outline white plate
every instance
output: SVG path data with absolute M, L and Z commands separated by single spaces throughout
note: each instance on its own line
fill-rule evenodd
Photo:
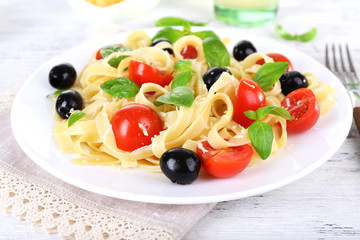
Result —
M 313 171 L 330 158 L 339 148 L 345 140 L 350 128 L 352 120 L 352 111 L 350 99 L 345 89 L 336 77 L 321 64 L 305 54 L 272 40 L 238 31 L 234 32 L 224 29 L 213 29 L 220 37 L 229 37 L 233 40 L 232 44 L 243 39 L 251 40 L 259 52 L 278 52 L 287 56 L 292 62 L 295 69 L 301 72 L 312 72 L 322 81 L 333 85 L 337 92 L 337 100 L 333 109 L 321 118 L 312 130 L 299 134 L 289 136 L 287 146 L 281 151 L 255 166 L 247 168 L 240 174 L 228 179 L 214 179 L 203 175 L 193 183 L 185 186 L 173 184 L 161 173 L 151 173 L 134 170 L 119 170 L 97 166 L 78 166 L 71 163 L 71 155 L 63 155 L 57 150 L 52 137 L 53 118 L 52 103 L 45 97 L 55 91 L 48 83 L 48 73 L 54 65 L 65 62 L 71 62 L 79 73 L 94 52 L 99 48 L 105 45 L 124 41 L 127 33 L 112 36 L 76 47 L 49 61 L 31 76 L 22 87 L 17 96 L 13 105 L 11 119 L 12 129 L 17 141 L 26 154 L 36 163 L 45 170 L 64 181 L 92 192 L 123 199 L 155 203 L 178 204 L 185 204 L 204 203 L 238 199 L 270 191 L 288 184 L 300 178 Z M 148 29 L 149 36 L 153 36 L 158 29 Z

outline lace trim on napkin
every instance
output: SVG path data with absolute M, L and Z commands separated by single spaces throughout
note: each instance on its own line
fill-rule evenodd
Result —
M 60 237 L 66 238 L 85 239 L 175 239 L 170 234 L 160 229 L 152 229 L 146 228 L 112 215 L 77 204 L 70 200 L 53 193 L 52 191 L 41 185 L 30 182 L 23 179 L 16 174 L 2 171 L 0 167 L 0 208 L 3 209 L 19 219 L 41 226 L 49 233 L 58 233 Z

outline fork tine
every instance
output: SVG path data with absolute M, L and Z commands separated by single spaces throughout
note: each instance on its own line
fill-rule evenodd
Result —
M 340 60 L 343 73 L 344 72 L 346 72 L 345 63 L 344 62 L 342 48 L 340 43 L 339 46 Z
M 349 62 L 350 70 L 353 74 L 353 75 L 357 82 L 360 82 L 355 70 L 352 59 L 350 53 L 349 49 L 348 44 L 346 44 L 346 48 L 347 56 Z
M 334 71 L 337 73 L 339 73 L 339 71 L 337 65 L 336 56 L 335 47 L 333 43 L 332 46 L 333 57 Z
M 325 64 L 328 69 L 331 70 L 330 64 L 329 61 L 328 46 L 328 44 L 326 44 L 325 49 Z

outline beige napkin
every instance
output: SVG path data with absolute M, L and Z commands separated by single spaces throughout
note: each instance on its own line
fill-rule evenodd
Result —
M 16 90 L 0 95 L 0 208 L 21 219 L 40 225 L 49 232 L 57 232 L 60 237 L 82 239 L 180 239 L 193 227 L 195 223 L 212 209 L 216 204 L 180 205 L 166 205 L 135 202 L 108 197 L 89 192 L 65 183 L 49 174 L 33 163 L 18 146 L 12 134 L 10 126 L 10 107 Z

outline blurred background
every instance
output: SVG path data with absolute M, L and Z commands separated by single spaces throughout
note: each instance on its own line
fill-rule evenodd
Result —
M 153 27 L 155 20 L 165 16 L 177 16 L 190 20 L 203 22 L 210 21 L 208 27 L 232 28 L 235 32 L 239 28 L 227 25 L 214 18 L 214 2 L 210 0 L 160 0 L 153 8 L 147 9 L 137 6 L 126 10 L 127 14 L 118 17 L 116 21 L 110 22 L 101 14 L 89 14 L 87 8 L 74 9 L 71 3 L 85 0 L 58 0 L 54 1 L 40 0 L 29 1 L 21 0 L 0 0 L 0 69 L 7 69 L 19 64 L 19 59 L 23 63 L 19 71 L 2 73 L 2 80 L 0 80 L 0 89 L 8 89 L 18 82 L 22 82 L 41 65 L 53 57 L 93 37 L 113 33 L 117 31 Z M 245 28 L 241 29 L 251 33 L 271 38 L 293 46 L 310 54 L 322 61 L 323 46 L 325 42 L 347 42 L 351 45 L 358 45 L 358 39 L 354 39 L 356 26 L 360 21 L 360 1 L 352 0 L 280 0 L 278 11 L 275 21 L 261 27 Z M 275 31 L 275 22 L 279 23 L 290 32 L 303 33 L 316 26 L 318 32 L 316 38 L 309 43 L 283 40 Z M 357 52 L 354 56 L 360 56 L 358 47 Z M 86 20 L 82 15 L 88 15 Z M 85 14 L 79 14 L 82 10 Z

